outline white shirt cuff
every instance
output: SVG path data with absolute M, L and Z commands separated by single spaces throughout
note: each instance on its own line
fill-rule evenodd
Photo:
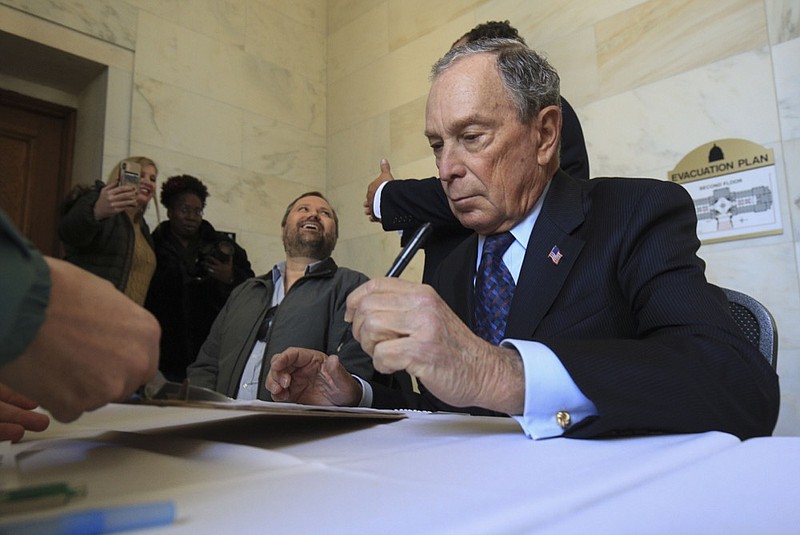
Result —
M 386 181 L 381 183 L 376 190 L 373 200 L 373 204 L 372 209 L 375 219 L 381 219 L 381 199 L 382 191 L 388 182 Z
M 358 405 L 360 407 L 371 407 L 373 399 L 373 391 L 369 383 L 358 376 L 353 374 L 353 377 L 357 379 L 360 383 L 362 387 L 362 396 L 360 401 Z
M 521 356 L 523 362 L 525 379 L 525 399 L 523 416 L 513 416 L 521 426 L 526 435 L 534 439 L 540 439 L 561 436 L 565 430 L 586 418 L 598 414 L 596 406 L 579 389 L 557 356 L 546 346 L 538 342 L 518 340 L 504 340 L 501 345 L 515 349 Z

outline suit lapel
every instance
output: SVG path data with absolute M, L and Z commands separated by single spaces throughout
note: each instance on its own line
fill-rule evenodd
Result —
M 552 181 L 541 211 L 531 234 L 510 311 L 505 333 L 507 338 L 525 338 L 531 336 L 559 293 L 577 258 L 585 242 L 570 235 L 584 220 L 583 190 L 578 182 L 559 171 Z M 561 255 L 557 260 L 551 259 L 549 255 L 556 246 Z

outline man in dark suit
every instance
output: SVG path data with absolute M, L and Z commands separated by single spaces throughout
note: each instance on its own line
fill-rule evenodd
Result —
M 421 395 L 369 387 L 343 372 L 335 357 L 295 348 L 274 357 L 267 385 L 275 399 L 304 402 L 495 412 L 515 416 L 530 437 L 570 436 L 583 438 L 631 434 L 723 431 L 744 438 L 771 434 L 780 406 L 777 374 L 733 322 L 722 291 L 706 281 L 697 238 L 695 209 L 687 192 L 677 184 L 653 179 L 596 178 L 589 181 L 577 180 L 559 170 L 557 149 L 561 124 L 557 74 L 537 53 L 511 40 L 471 43 L 451 51 L 436 64 L 426 111 L 426 130 L 450 207 L 463 225 L 477 231 L 443 261 L 431 287 L 397 279 L 374 279 L 349 294 L 346 320 L 351 321 L 354 335 L 382 373 L 404 370 L 420 380 Z M 484 316 L 504 311 L 502 296 L 487 305 L 482 281 L 494 279 L 484 272 L 485 250 L 510 231 L 510 244 L 496 267 L 514 280 L 494 285 L 497 296 L 512 291 L 507 319 L 484 331 Z
M 432 222 L 432 231 L 423 246 L 425 256 L 422 282 L 429 283 L 440 262 L 473 231 L 461 225 L 450 209 L 443 189 L 437 178 L 395 180 L 391 173 L 389 162 L 382 159 L 380 166 L 381 174 L 368 185 L 364 206 L 366 215 L 373 221 L 380 221 L 385 231 L 402 231 L 401 245 L 405 246 L 416 228 L 425 222 Z M 561 169 L 576 178 L 589 179 L 589 165 L 585 142 L 580 122 L 573 108 L 565 98 L 561 97 L 562 119 L 560 154 Z M 457 40 L 452 47 L 482 39 L 499 38 L 515 39 L 525 45 L 525 41 L 508 21 L 490 21 L 476 26 Z

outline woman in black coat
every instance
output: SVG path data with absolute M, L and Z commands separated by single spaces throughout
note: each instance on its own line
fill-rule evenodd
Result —
M 160 360 L 159 368 L 167 379 L 180 382 L 186 377 L 186 367 L 195 360 L 200 347 L 204 341 L 216 316 L 235 286 L 254 275 L 245 250 L 236 243 L 231 235 L 217 231 L 203 216 L 208 194 L 207 187 L 198 179 L 189 175 L 172 176 L 163 184 L 160 201 L 167 208 L 168 220 L 160 224 L 152 233 L 157 259 L 156 270 L 151 282 L 145 305 L 159 320 L 162 330 Z

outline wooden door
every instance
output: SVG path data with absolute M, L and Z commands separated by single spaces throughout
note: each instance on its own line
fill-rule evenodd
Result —
M 61 257 L 61 249 L 57 234 L 60 204 L 70 187 L 76 110 L 0 89 L 0 206 L 23 233 L 45 254 Z

